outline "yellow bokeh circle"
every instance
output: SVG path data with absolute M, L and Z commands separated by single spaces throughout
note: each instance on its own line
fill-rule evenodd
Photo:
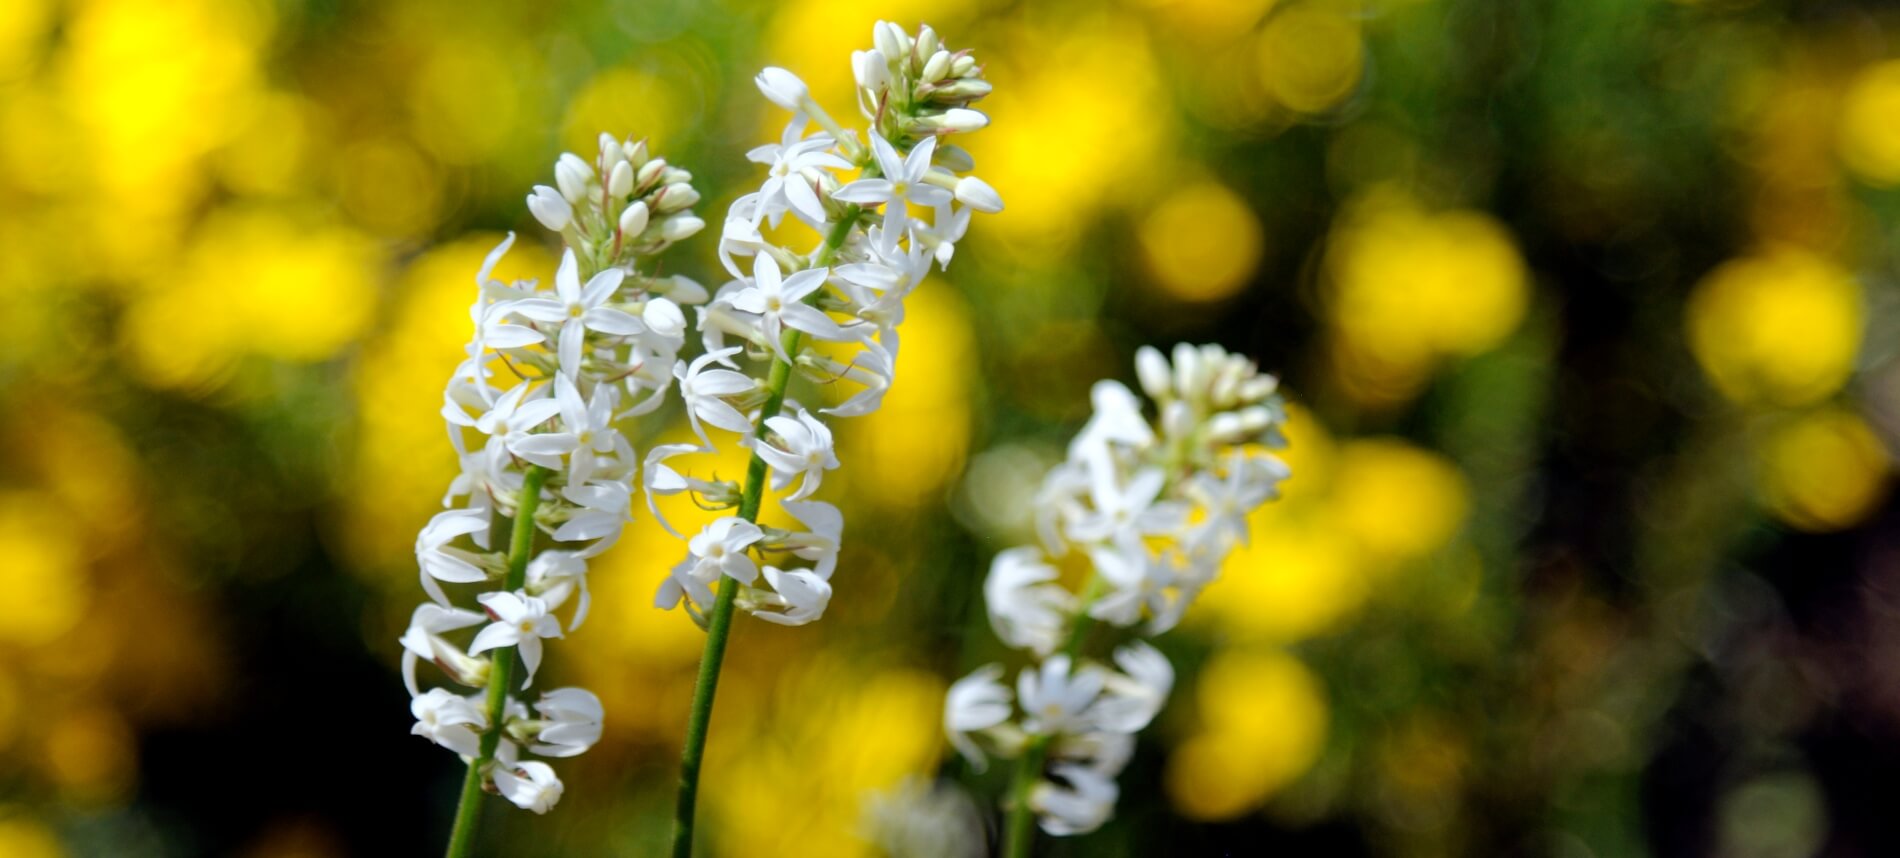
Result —
M 1806 250 L 1785 247 L 1726 262 L 1707 275 L 1690 298 L 1686 313 L 1690 350 L 1718 390 L 1736 403 L 1798 406 L 1821 400 L 1838 390 L 1851 374 L 1862 337 L 1863 317 L 1860 285 L 1845 269 Z
M 1859 73 L 1848 87 L 1842 101 L 1837 146 L 1843 161 L 1856 174 L 1869 183 L 1884 186 L 1900 184 L 1900 60 L 1891 60 L 1870 66 Z
M 1892 459 L 1871 428 L 1859 415 L 1842 409 L 1829 408 L 1801 416 L 1773 431 L 1760 448 L 1760 489 L 1765 503 L 1777 518 L 1795 528 L 1807 531 L 1833 531 L 1852 527 L 1865 519 L 1885 496 Z
M 1143 219 L 1138 237 L 1151 280 L 1173 298 L 1194 302 L 1216 301 L 1234 295 L 1250 281 L 1262 257 L 1264 232 L 1257 216 L 1238 193 L 1214 181 L 1192 182 L 1170 194 Z

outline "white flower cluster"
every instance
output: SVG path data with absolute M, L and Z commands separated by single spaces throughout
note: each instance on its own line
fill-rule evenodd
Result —
M 947 50 L 927 25 L 913 38 L 897 25 L 880 22 L 874 29 L 875 49 L 853 53 L 861 110 L 870 124 L 864 140 L 829 117 L 799 78 L 782 68 L 766 68 L 755 81 L 767 100 L 794 113 L 778 143 L 753 148 L 747 158 L 768 168 L 763 185 L 732 203 L 722 230 L 718 255 L 732 277 L 696 315 L 706 354 L 673 370 L 698 444 L 656 446 L 643 462 L 648 505 L 663 522 L 653 498 L 687 492 L 701 508 L 736 511 L 712 522 L 688 540 L 688 554 L 656 593 L 656 606 L 671 609 L 682 604 L 702 625 L 722 577 L 736 581 L 736 605 L 767 621 L 794 626 L 818 620 L 828 605 L 844 520 L 834 505 L 809 499 L 838 464 L 830 430 L 819 416 L 855 417 L 876 411 L 894 376 L 905 300 L 934 265 L 947 267 L 974 211 L 1000 212 L 1003 202 L 982 179 L 960 174 L 973 168 L 968 154 L 940 139 L 984 127 L 988 118 L 966 106 L 990 89 L 968 52 Z M 767 467 L 784 509 L 803 526 L 794 531 L 757 525 L 760 498 L 735 482 L 692 477 L 670 459 L 715 451 L 709 428 L 738 436 L 736 443 L 755 452 L 754 474 Z M 792 373 L 852 394 L 835 406 L 813 409 L 784 397 Z M 810 253 L 798 253 L 769 239 L 789 215 L 824 237 Z M 749 276 L 739 263 L 750 256 Z
M 548 765 L 522 756 L 567 757 L 586 751 L 601 735 L 602 706 L 595 694 L 575 687 L 545 691 L 530 705 L 511 686 L 515 652 L 525 670 L 518 687 L 528 689 L 542 659 L 544 640 L 568 632 L 580 626 L 588 611 L 587 562 L 616 542 L 626 522 L 639 462 L 615 421 L 657 409 L 672 382 L 688 326 L 681 304 L 703 303 L 708 293 L 687 278 L 652 276 L 641 261 L 704 227 L 688 208 L 698 199 L 689 174 L 648 155 L 645 144 L 601 135 L 599 156 L 592 165 L 570 152 L 555 167 L 558 189 L 538 185 L 527 204 L 537 219 L 562 235 L 566 249 L 549 290 L 532 281 L 504 283 L 490 276 L 515 237 L 511 234 L 489 254 L 476 278 L 479 294 L 471 309 L 475 335 L 445 391 L 442 413 L 462 467 L 437 514 L 420 533 L 416 545 L 423 587 L 432 600 L 419 606 L 401 640 L 416 732 L 484 767 L 484 783 L 522 807 L 544 814 L 561 796 L 562 784 Z M 441 686 L 422 692 L 415 672 L 427 660 L 454 684 L 482 690 L 464 696 Z M 481 611 L 456 606 L 443 584 L 470 592 Z M 447 636 L 479 626 L 464 648 Z
M 1197 594 L 1214 578 L 1232 547 L 1247 540 L 1247 513 L 1276 496 L 1288 468 L 1262 447 L 1281 447 L 1284 413 L 1274 376 L 1259 374 L 1252 362 L 1213 346 L 1182 345 L 1175 348 L 1172 362 L 1146 346 L 1137 355 L 1138 380 L 1159 413 L 1151 425 L 1137 396 L 1117 381 L 1101 381 L 1092 392 L 1094 415 L 1070 445 L 1066 461 L 1048 473 L 1037 498 L 1039 544 L 1005 550 L 995 558 L 983 591 L 992 627 L 1006 644 L 1031 651 L 1041 662 L 1019 674 L 1013 703 L 1000 665 L 986 665 L 952 685 L 946 700 L 944 722 L 949 741 L 979 768 L 986 763 L 984 747 L 1005 757 L 1025 757 L 1038 779 L 1025 796 L 1044 830 L 1055 836 L 1090 832 L 1108 820 L 1119 792 L 1114 779 L 1131 756 L 1134 736 L 1163 708 L 1175 678 L 1166 656 L 1137 640 L 1114 651 L 1113 666 L 1078 657 L 1090 621 L 1123 628 L 1143 623 L 1148 636 L 1172 629 Z M 1089 568 L 1087 582 L 1079 594 L 1060 583 L 1058 565 L 1071 557 Z

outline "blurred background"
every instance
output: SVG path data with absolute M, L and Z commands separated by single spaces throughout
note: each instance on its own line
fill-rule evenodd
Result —
M 837 114 L 850 112 L 848 51 L 868 46 L 874 18 L 930 23 L 988 63 L 993 126 L 966 143 L 1010 208 L 976 223 L 952 270 L 912 300 L 897 387 L 879 414 L 841 425 L 841 460 L 824 493 L 850 520 L 829 617 L 796 630 L 741 619 L 718 700 L 704 804 L 707 855 L 867 855 L 866 796 L 938 771 L 988 797 L 1001 781 L 947 761 L 937 721 L 947 679 L 1001 656 L 975 595 L 993 552 L 1027 539 L 1030 489 L 1085 417 L 1091 381 L 1129 377 L 1137 345 L 1212 340 L 1255 357 L 1291 390 L 1293 481 L 1182 628 L 1162 639 L 1182 678 L 1127 774 L 1116 820 L 1094 836 L 1044 844 L 1047 855 L 1900 855 L 1900 508 L 1889 487 L 1899 437 L 1900 17 L 1871 2 L 1350 0 L 565 2 L 492 9 L 446 0 L 5 0 L 0 20 L 0 576 L 0 855 L 305 856 L 432 854 L 442 845 L 463 767 L 409 730 L 396 638 L 420 598 L 411 545 L 456 467 L 437 417 L 440 387 L 459 356 L 477 264 L 507 229 L 524 234 L 502 274 L 549 277 L 552 249 L 521 201 L 564 148 L 586 152 L 598 131 L 640 136 L 696 174 L 710 219 L 762 178 L 741 156 L 784 121 L 750 83 L 762 64 L 793 68 Z M 592 622 L 553 649 L 546 675 L 599 690 L 609 709 L 603 745 L 558 767 L 568 795 L 545 819 L 492 802 L 484 822 L 493 854 L 653 854 L 663 841 L 700 632 L 682 615 L 649 608 L 651 589 L 682 549 L 643 515 L 595 572 Z M 665 264 L 718 285 L 710 234 L 673 251 Z M 642 448 L 684 431 L 672 412 L 638 428 Z

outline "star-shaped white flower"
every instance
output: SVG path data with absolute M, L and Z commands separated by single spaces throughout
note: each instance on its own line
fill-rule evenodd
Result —
M 800 140 L 804 124 L 795 121 L 787 126 L 779 143 L 761 145 L 746 153 L 747 160 L 768 166 L 768 176 L 753 201 L 753 223 L 765 220 L 776 226 L 787 208 L 797 212 L 807 223 L 822 224 L 827 222 L 823 204 L 810 181 L 801 174 L 806 169 L 849 169 L 851 164 L 829 150 L 836 144 L 830 136 L 823 134 Z
M 527 458 L 518 448 L 533 435 L 530 431 L 559 413 L 560 405 L 542 394 L 545 389 L 533 390 L 529 381 L 523 381 L 498 398 L 490 409 L 476 420 L 476 429 L 488 437 L 486 448 L 492 464 L 500 464 L 502 451 Z
M 908 156 L 900 157 L 893 146 L 874 130 L 870 132 L 873 155 L 881 176 L 855 180 L 834 192 L 832 198 L 865 206 L 885 205 L 882 236 L 886 245 L 895 243 L 898 234 L 909 227 L 908 213 L 910 205 L 925 208 L 947 204 L 954 197 L 950 190 L 924 183 L 936 146 L 936 137 L 927 138 L 912 149 Z
M 478 756 L 481 734 L 487 727 L 487 718 L 480 708 L 468 699 L 441 688 L 436 688 L 412 698 L 411 711 L 417 722 L 412 728 L 412 735 L 420 735 L 465 757 L 472 758 Z
M 1024 669 L 1018 678 L 1018 700 L 1026 716 L 1023 726 L 1026 731 L 1039 735 L 1068 734 L 1086 732 L 1091 725 L 1089 710 L 1102 690 L 1104 678 L 1100 670 L 1087 667 L 1071 672 L 1071 658 L 1059 654 L 1044 660 L 1037 669 Z
M 741 347 L 730 347 L 709 352 L 692 361 L 690 365 L 676 363 L 675 372 L 681 397 L 685 404 L 692 428 L 707 450 L 712 447 L 701 422 L 744 435 L 751 432 L 753 427 L 744 414 L 722 398 L 749 392 L 756 388 L 755 380 L 745 375 L 729 369 L 706 369 L 712 364 L 740 352 Z
M 480 595 L 478 599 L 495 621 L 478 632 L 468 649 L 472 655 L 496 648 L 514 646 L 519 653 L 527 672 L 520 687 L 529 687 L 541 660 L 543 650 L 542 639 L 563 637 L 560 624 L 549 612 L 546 602 L 540 598 L 523 596 L 510 592 L 493 592 Z
M 738 311 L 759 315 L 761 331 L 782 361 L 792 362 L 782 343 L 783 328 L 790 327 L 824 340 L 839 341 L 849 338 L 839 325 L 818 309 L 804 303 L 805 299 L 823 286 L 829 272 L 824 268 L 805 269 L 785 277 L 773 255 L 761 253 L 754 258 L 754 275 L 750 285 L 732 294 L 729 304 Z
M 618 268 L 608 268 L 596 274 L 583 285 L 578 277 L 578 260 L 571 247 L 565 253 L 555 275 L 556 299 L 530 298 L 508 304 L 509 312 L 543 323 L 560 325 L 557 343 L 557 355 L 562 373 L 574 377 L 579 371 L 586 331 L 591 330 L 611 336 L 637 336 L 647 330 L 640 318 L 606 305 L 624 281 L 625 272 Z

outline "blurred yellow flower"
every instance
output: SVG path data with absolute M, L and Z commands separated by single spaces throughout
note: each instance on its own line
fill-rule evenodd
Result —
M 52 830 L 42 823 L 20 815 L 12 808 L 0 808 L 0 854 L 15 858 L 64 858 L 68 853 Z
M 1224 627 L 1245 637 L 1290 643 L 1328 632 L 1364 604 L 1370 592 L 1367 569 L 1356 547 L 1334 517 L 1317 510 L 1301 515 L 1256 512 L 1249 517 L 1250 542 L 1231 553 L 1218 576 L 1196 604 L 1221 619 Z
M 1718 391 L 1738 404 L 1796 406 L 1815 402 L 1836 392 L 1851 375 L 1862 337 L 1863 315 L 1860 285 L 1846 270 L 1826 259 L 1799 248 L 1781 247 L 1726 262 L 1708 274 L 1692 293 L 1686 309 L 1689 346 Z
M 313 223 L 270 208 L 218 211 L 199 227 L 174 280 L 168 278 L 130 304 L 121 327 L 121 341 L 136 372 L 157 386 L 191 388 L 207 385 L 239 357 L 256 356 L 304 363 L 330 358 L 361 335 L 373 316 L 381 259 L 379 249 L 360 233 L 339 224 Z
M 1463 524 L 1469 505 L 1469 492 L 1461 471 L 1442 455 L 1393 438 L 1355 439 L 1343 445 L 1337 458 L 1331 500 L 1343 526 L 1370 555 L 1385 561 L 1402 561 L 1420 558 L 1446 545 Z
M 1195 38 L 1211 41 L 1229 41 L 1246 37 L 1260 20 L 1275 4 L 1275 0 L 1135 0 L 1134 5 L 1147 7 L 1158 22 Z
M 1322 752 L 1327 735 L 1328 707 L 1321 683 L 1300 661 L 1278 650 L 1227 650 L 1216 654 L 1206 665 L 1197 681 L 1196 696 L 1204 729 L 1178 745 L 1168 760 L 1164 785 L 1177 811 L 1196 820 L 1228 820 L 1255 808 L 1311 768 Z
M 1338 370 L 1347 374 L 1347 392 L 1354 393 L 1354 375 L 1364 376 L 1375 390 L 1380 376 L 1418 382 L 1440 359 L 1478 354 L 1496 346 L 1519 326 L 1529 303 L 1528 277 L 1523 261 L 1504 226 L 1484 213 L 1467 210 L 1428 213 L 1402 192 L 1381 187 L 1350 203 L 1335 226 L 1328 245 L 1329 299 L 1324 310 L 1344 352 Z
M 1842 159 L 1850 169 L 1869 183 L 1884 186 L 1900 185 L 1900 122 L 1895 119 L 1900 116 L 1900 60 L 1890 60 L 1868 66 L 1857 74 L 1846 91 L 1842 105 L 1837 144 Z
M 1758 450 L 1760 493 L 1772 513 L 1783 522 L 1804 531 L 1835 531 L 1858 525 L 1875 509 L 1886 494 L 1893 459 L 1862 417 L 1845 409 L 1825 408 L 1800 416 L 1772 431 Z
M 909 508 L 940 497 L 944 488 L 961 473 L 970 444 L 973 374 L 978 358 L 968 310 L 960 295 L 944 282 L 927 282 L 908 299 L 895 380 L 879 411 L 841 424 L 842 446 L 839 459 L 854 467 L 838 472 L 839 482 L 866 501 Z
M 627 68 L 612 68 L 603 71 L 590 80 L 571 100 L 561 124 L 560 142 L 569 150 L 580 154 L 592 164 L 598 154 L 598 137 L 604 131 L 619 138 L 650 139 L 656 147 L 663 146 L 676 127 L 688 103 L 669 80 L 641 71 Z
M 56 499 L 40 493 L 15 492 L 0 494 L 0 556 L 8 557 L 9 608 L 0 614 L 0 641 L 23 646 L 42 646 L 58 640 L 79 622 L 88 604 L 90 586 L 82 539 L 71 517 Z
M 492 157 L 519 134 L 520 82 L 539 79 L 545 72 L 535 51 L 516 49 L 513 39 L 497 38 L 472 29 L 433 40 L 411 84 L 409 95 L 411 135 L 436 159 L 459 166 L 479 163 Z M 655 117 L 644 117 L 641 122 L 653 122 Z M 623 136 L 633 129 L 617 129 Z M 615 129 L 604 125 L 594 131 Z
M 136 774 L 136 741 L 131 729 L 117 712 L 103 707 L 93 707 L 64 713 L 47 721 L 43 750 L 46 770 L 52 781 L 76 803 L 103 803 L 120 799 L 131 787 Z
M 414 146 L 399 138 L 387 137 L 361 140 L 347 146 L 333 156 L 343 208 L 352 220 L 380 234 L 399 237 L 412 237 L 426 233 L 438 223 L 441 215 L 442 180 L 436 165 Z
M 1364 49 L 1357 20 L 1332 4 L 1306 2 L 1277 9 L 1260 34 L 1257 52 L 1257 71 L 1263 84 L 1279 103 L 1294 112 L 1308 114 L 1325 112 L 1345 101 L 1355 91 L 1362 73 Z
M 29 72 L 40 54 L 52 22 L 51 3 L 44 0 L 12 0 L 0 6 L 0 82 L 14 80 Z
M 1138 235 L 1152 282 L 1176 299 L 1194 302 L 1214 301 L 1230 297 L 1245 287 L 1257 268 L 1263 251 L 1264 233 L 1256 215 L 1241 196 L 1218 182 L 1201 181 L 1176 189 L 1145 216 Z
M 878 854 L 857 836 L 865 797 L 873 791 L 887 789 L 907 776 L 929 776 L 940 755 L 940 718 L 945 683 L 934 675 L 912 670 L 884 670 L 865 675 L 865 668 L 838 655 L 808 658 L 798 671 L 782 680 L 772 698 L 755 707 L 749 736 L 725 735 L 707 766 L 705 794 L 718 821 L 719 854 L 843 857 Z

